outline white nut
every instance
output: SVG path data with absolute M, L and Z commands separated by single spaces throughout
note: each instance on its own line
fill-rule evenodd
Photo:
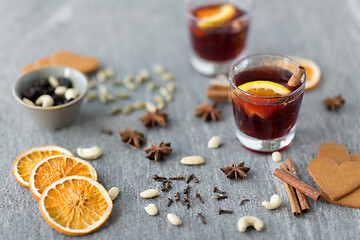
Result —
M 138 75 L 145 80 L 149 79 L 150 77 L 150 76 L 149 72 L 145 69 L 144 69 L 140 71 Z
M 259 218 L 251 216 L 245 216 L 241 218 L 240 218 L 238 222 L 238 230 L 241 232 L 245 232 L 249 226 L 253 226 L 257 231 L 262 231 L 264 227 L 264 225 L 262 221 Z
M 51 87 L 55 88 L 59 86 L 59 82 L 57 78 L 53 76 L 50 76 L 48 80 L 50 85 L 51 85 Z
M 107 78 L 112 78 L 114 76 L 114 72 L 113 69 L 109 68 L 105 68 L 107 69 L 104 69 L 104 72 Z
M 145 102 L 145 106 L 147 110 L 154 113 L 155 111 L 156 113 L 156 109 L 157 109 L 155 105 L 151 102 Z
M 53 106 L 54 102 L 54 99 L 49 95 L 41 95 L 41 96 L 37 98 L 35 102 L 37 105 L 41 105 L 43 107 L 48 107 Z
M 112 201 L 113 200 L 117 198 L 115 197 L 117 197 L 119 193 L 119 189 L 116 187 L 112 187 L 108 192 L 109 195 Z
M 272 210 L 275 209 L 276 209 L 281 205 L 282 201 L 280 197 L 276 194 L 275 194 L 271 197 L 270 202 L 264 201 L 263 200 L 262 205 L 268 209 Z
M 85 148 L 77 148 L 77 153 L 81 158 L 89 160 L 93 160 L 98 158 L 101 155 L 102 151 L 98 146 L 93 146 L 95 147 Z
M 145 212 L 152 216 L 156 215 L 158 212 L 158 211 L 157 207 L 153 204 L 150 204 L 145 207 L 144 206 L 144 210 L 147 211 Z
M 54 93 L 57 95 L 61 95 L 65 94 L 65 93 L 67 89 L 67 87 L 65 86 L 59 86 L 55 88 Z
M 100 101 L 104 104 L 108 102 L 107 95 L 108 95 L 108 91 L 106 87 L 107 86 L 102 85 L 99 85 L 98 88 L 99 93 L 99 97 Z
M 68 88 L 70 89 L 67 89 L 65 93 L 65 97 L 67 100 L 74 99 L 79 95 L 79 93 L 76 89 L 72 88 Z
M 280 162 L 282 159 L 281 153 L 277 151 L 272 153 L 272 158 L 274 162 Z
M 199 165 L 204 163 L 205 162 L 203 158 L 204 157 L 198 156 L 188 156 L 183 158 L 179 161 L 183 164 L 188 165 Z
M 159 192 L 155 189 L 150 189 L 146 190 L 140 193 L 140 197 L 145 198 L 151 198 L 155 197 L 159 195 Z
M 168 213 L 167 216 L 168 221 L 172 224 L 176 226 L 178 226 L 182 224 L 182 220 L 176 215 L 172 213 Z
M 22 99 L 24 103 L 29 104 L 27 105 L 35 106 L 35 105 L 31 100 L 27 98 L 24 98 Z
M 208 148 L 215 149 L 213 148 L 218 148 L 220 146 L 221 142 L 221 138 L 218 136 L 213 136 L 208 142 Z
M 107 80 L 107 76 L 105 72 L 106 71 L 100 70 L 99 70 L 96 75 L 99 81 L 101 82 L 105 82 Z
M 156 73 L 160 74 L 165 72 L 165 70 L 163 66 L 159 64 L 155 64 L 153 67 L 153 71 Z

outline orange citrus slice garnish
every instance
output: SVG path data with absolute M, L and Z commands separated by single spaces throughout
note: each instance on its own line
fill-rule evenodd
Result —
M 29 185 L 30 191 L 34 198 L 38 201 L 40 198 L 42 193 L 45 189 L 47 187 L 54 182 L 62 178 L 70 176 L 82 176 L 90 178 L 96 181 L 97 179 L 97 174 L 95 168 L 89 163 L 79 158 L 73 157 L 71 156 L 60 155 L 47 158 L 38 163 L 33 169 L 31 173 L 30 178 Z
M 58 155 L 63 155 L 74 156 L 71 152 L 64 148 L 57 146 L 50 145 L 48 146 L 34 147 L 20 154 L 16 159 L 13 165 L 13 173 L 16 179 L 21 185 L 25 187 L 29 187 L 29 181 L 31 172 L 34 166 L 39 162 L 48 157 Z
M 219 5 L 202 9 L 196 11 L 196 16 L 201 19 L 200 20 L 197 24 L 198 27 L 203 28 L 211 27 L 215 27 L 220 23 L 225 22 L 232 19 L 235 15 L 236 13 L 236 9 L 233 5 L 229 4 L 221 4 L 223 5 Z
M 99 183 L 89 178 L 78 176 L 72 176 L 63 178 L 53 183 L 45 189 L 39 201 L 40 212 L 48 224 L 55 229 L 65 234 L 72 235 L 84 235 L 98 230 L 106 221 L 110 216 L 113 206 L 112 200 L 104 187 Z
M 279 84 L 269 81 L 264 81 L 260 80 L 258 81 L 254 81 L 245 83 L 239 86 L 238 88 L 247 93 L 252 94 L 250 95 L 269 97 L 275 97 L 284 95 L 290 93 L 290 90 L 283 86 Z
M 297 62 L 306 69 L 306 75 L 307 77 L 305 86 L 305 90 L 309 90 L 315 87 L 319 84 L 321 77 L 321 70 L 318 64 L 313 61 L 309 59 L 297 57 L 290 56 L 290 58 L 291 58 Z

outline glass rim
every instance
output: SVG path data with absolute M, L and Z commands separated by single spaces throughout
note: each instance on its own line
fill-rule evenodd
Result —
M 287 56 L 282 55 L 270 54 L 255 54 L 238 59 L 233 62 L 228 73 L 228 78 L 230 82 L 230 83 L 236 90 L 245 95 L 251 97 L 263 99 L 280 99 L 290 97 L 297 94 L 298 93 L 305 90 L 305 86 L 307 77 L 306 72 L 305 73 L 302 78 L 304 78 L 304 80 L 300 86 L 295 90 L 287 94 L 279 96 L 267 97 L 269 96 L 259 96 L 248 93 L 240 89 L 236 86 L 231 78 L 230 74 L 237 65 L 241 62 L 247 59 L 249 59 L 255 57 L 272 57 L 270 56 L 286 59 L 293 63 L 297 66 L 301 66 L 300 64 L 291 58 Z M 235 92 L 237 96 L 239 94 Z
M 249 3 L 249 6 L 246 8 L 244 8 L 245 12 L 246 13 L 234 19 L 229 20 L 224 22 L 222 22 L 222 24 L 226 23 L 230 23 L 234 21 L 237 21 L 249 18 L 251 15 L 252 11 L 254 7 L 254 0 L 243 0 L 241 1 L 245 1 Z M 190 10 L 189 6 L 190 2 L 194 2 L 196 0 L 185 0 L 184 3 L 184 9 L 186 13 L 186 16 L 192 20 L 203 21 L 202 19 L 197 17 L 188 10 Z M 236 0 L 236 1 L 240 1 L 241 0 Z

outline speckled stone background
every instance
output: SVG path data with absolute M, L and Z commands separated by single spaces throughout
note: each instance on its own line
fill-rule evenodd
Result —
M 271 174 L 277 165 L 268 155 L 259 155 L 244 150 L 235 139 L 233 132 L 235 126 L 230 105 L 220 104 L 225 120 L 207 124 L 194 117 L 194 107 L 204 101 L 208 80 L 190 67 L 186 51 L 188 46 L 183 14 L 183 0 L 123 1 L 18 1 L 2 0 L 0 4 L 0 67 L 0 109 L 1 146 L 0 155 L 0 239 L 71 239 L 50 227 L 42 218 L 37 203 L 26 188 L 21 187 L 15 180 L 11 171 L 13 162 L 17 155 L 31 147 L 51 144 L 60 145 L 76 153 L 76 147 L 98 145 L 103 149 L 103 156 L 92 163 L 98 171 L 99 181 L 108 189 L 117 185 L 120 189 L 120 196 L 115 200 L 112 215 L 100 231 L 81 238 L 86 239 L 360 239 L 360 211 L 320 201 L 316 202 L 309 200 L 311 211 L 300 218 L 293 217 L 282 182 Z M 322 82 L 317 88 L 305 94 L 299 118 L 296 138 L 292 146 L 283 153 L 283 158 L 292 157 L 302 180 L 316 188 L 307 171 L 307 163 L 316 156 L 317 149 L 323 142 L 334 141 L 346 145 L 351 152 L 360 152 L 359 64 L 360 60 L 360 3 L 356 0 L 281 1 L 256 0 L 249 42 L 249 53 L 272 53 L 302 56 L 315 60 L 323 70 Z M 144 113 L 140 110 L 129 115 L 108 116 L 107 112 L 114 106 L 124 106 L 136 100 L 151 100 L 153 94 L 144 87 L 133 92 L 130 100 L 113 102 L 105 106 L 98 102 L 84 103 L 74 125 L 56 132 L 45 132 L 35 125 L 24 110 L 11 96 L 11 87 L 20 75 L 21 67 L 27 63 L 62 49 L 95 56 L 101 61 L 102 65 L 114 68 L 118 77 L 136 73 L 143 68 L 150 68 L 155 63 L 162 63 L 168 71 L 176 75 L 176 91 L 173 102 L 167 108 L 170 118 L 168 127 L 148 130 L 137 119 Z M 201 204 L 195 198 L 189 211 L 179 203 L 166 207 L 167 199 L 186 186 L 185 182 L 174 182 L 171 191 L 153 199 L 140 199 L 139 192 L 150 187 L 159 188 L 159 184 L 150 179 L 152 174 L 170 176 L 194 173 L 200 180 L 199 184 L 190 183 L 192 197 L 198 191 L 207 203 Z M 129 126 L 144 133 L 148 143 L 164 141 L 171 141 L 174 151 L 164 162 L 158 163 L 145 159 L 144 151 L 136 151 L 123 144 L 116 132 Z M 251 170 L 247 179 L 240 181 L 227 180 L 219 168 L 233 162 L 245 161 Z M 261 232 L 251 230 L 245 233 L 238 232 L 236 224 L 238 219 L 245 215 L 252 215 L 263 219 L 266 228 Z M 328 112 L 322 104 L 323 98 L 342 94 L 347 101 L 338 113 Z M 204 156 L 206 164 L 194 167 L 184 166 L 179 163 L 181 157 L 194 154 Z M 285 201 L 278 210 L 270 211 L 261 206 L 261 202 L 270 198 L 276 192 Z M 212 135 L 220 135 L 224 141 L 220 149 L 208 150 L 205 144 Z M 215 201 L 210 188 L 215 185 L 228 193 L 229 198 L 220 202 Z M 165 218 L 170 211 L 182 217 L 183 225 L 179 227 L 171 226 Z M 142 208 L 149 203 L 155 203 L 161 213 L 154 217 L 148 216 Z M 216 215 L 219 207 L 235 211 L 233 215 Z M 111 129 L 116 133 L 110 137 L 99 132 L 101 128 Z M 196 216 L 198 212 L 202 212 L 209 224 L 203 225 Z M 160 85 L 166 84 L 154 74 L 152 79 Z M 239 203 L 244 197 L 252 200 L 241 207 Z

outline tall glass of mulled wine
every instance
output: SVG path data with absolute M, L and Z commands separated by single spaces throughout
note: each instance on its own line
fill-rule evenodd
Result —
M 220 73 L 227 73 L 232 61 L 235 59 L 245 55 L 246 51 L 246 45 L 250 21 L 250 13 L 252 9 L 252 0 L 186 0 L 185 9 L 187 17 L 187 26 L 189 31 L 190 41 L 190 61 L 193 67 L 202 74 L 208 75 L 212 75 Z
M 300 82 L 296 87 L 290 87 L 287 82 L 300 66 L 297 62 L 287 57 L 275 55 L 255 55 L 235 61 L 230 69 L 229 75 L 234 118 L 238 129 L 235 132 L 237 138 L 244 147 L 248 149 L 260 152 L 271 152 L 284 149 L 291 143 L 295 135 L 296 123 L 305 87 L 306 78 L 306 74 L 302 75 Z

